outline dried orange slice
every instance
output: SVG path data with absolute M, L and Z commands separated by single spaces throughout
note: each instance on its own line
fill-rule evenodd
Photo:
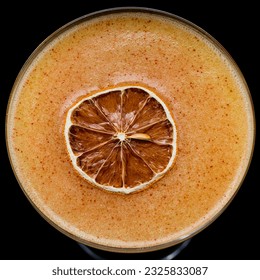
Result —
M 113 192 L 130 193 L 145 188 L 163 176 L 169 169 L 173 163 L 176 153 L 176 140 L 177 136 L 176 127 L 172 117 L 167 107 L 161 99 L 154 93 L 150 90 L 137 86 L 132 87 L 121 87 L 99 92 L 82 100 L 76 104 L 68 111 L 66 120 L 65 131 L 65 136 L 68 152 L 73 165 L 78 172 L 93 185 Z

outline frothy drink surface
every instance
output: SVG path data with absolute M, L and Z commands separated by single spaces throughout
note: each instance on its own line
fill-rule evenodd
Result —
M 252 112 L 247 90 L 234 65 L 229 63 L 228 58 L 201 34 L 177 20 L 169 19 L 157 15 L 134 12 L 121 12 L 113 15 L 107 15 L 81 23 L 57 38 L 47 46 L 28 69 L 16 89 L 10 106 L 8 122 L 8 137 L 10 154 L 15 171 L 26 193 L 43 215 L 71 236 L 87 243 L 91 242 L 112 247 L 130 248 L 155 246 L 176 240 L 180 240 L 206 224 L 225 206 L 236 191 L 248 164 L 253 138 Z M 173 166 L 164 177 L 145 190 L 128 195 L 116 194 L 99 189 L 91 185 L 74 169 L 68 156 L 64 135 L 64 130 L 66 115 L 69 109 L 82 98 L 102 90 L 127 85 L 131 86 L 135 85 L 144 87 L 156 92 L 168 107 L 175 121 L 178 133 L 177 146 L 177 155 Z

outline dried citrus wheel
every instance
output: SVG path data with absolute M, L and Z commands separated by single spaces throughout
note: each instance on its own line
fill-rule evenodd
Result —
M 114 192 L 128 193 L 145 188 L 163 176 L 171 166 L 174 160 L 176 153 L 176 128 L 172 117 L 168 109 L 161 99 L 153 92 L 142 87 L 122 87 L 100 92 L 86 98 L 77 103 L 68 111 L 65 128 L 65 137 L 68 151 L 73 165 L 78 172 L 93 185 Z

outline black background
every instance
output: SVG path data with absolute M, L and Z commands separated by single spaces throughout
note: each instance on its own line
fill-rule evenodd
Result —
M 23 1 L 6 3 L 1 0 L 0 9 L 1 31 L 0 56 L 0 94 L 1 116 L 0 123 L 1 127 L 0 194 L 0 224 L 0 259 L 89 259 L 76 242 L 65 236 L 49 225 L 32 207 L 19 187 L 11 169 L 7 155 L 5 141 L 5 112 L 11 88 L 18 73 L 23 64 L 31 53 L 47 36 L 66 23 L 82 15 L 101 9 L 122 6 L 144 6 L 168 11 L 191 21 L 204 29 L 219 41 L 234 58 L 244 75 L 251 92 L 257 115 L 257 102 L 256 98 L 259 93 L 259 52 L 257 40 L 259 34 L 257 8 L 254 2 L 247 1 L 233 6 L 228 6 L 218 1 L 208 1 L 203 5 L 198 1 L 186 2 L 188 1 L 157 1 L 153 4 L 148 1 L 106 1 L 105 5 L 98 1 L 65 1 L 42 2 L 38 1 L 27 2 Z M 190 244 L 176 259 L 260 259 L 259 200 L 259 184 L 256 159 L 257 145 L 250 168 L 242 186 L 235 198 L 225 212 L 211 225 L 192 239 Z M 156 253 L 152 257 L 157 258 Z

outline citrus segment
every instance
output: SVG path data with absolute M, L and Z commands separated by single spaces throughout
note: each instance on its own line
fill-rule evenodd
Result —
M 172 125 L 169 121 L 168 119 L 166 120 L 160 121 L 154 124 L 146 126 L 146 127 L 138 129 L 138 134 L 140 134 L 149 135 L 151 140 L 155 143 L 163 145 L 172 145 L 173 139 L 173 129 Z M 129 138 L 131 138 L 130 135 Z
M 125 169 L 125 185 L 131 188 L 142 184 L 145 182 L 149 182 L 154 176 L 155 175 L 151 169 L 142 157 L 135 152 L 129 144 L 125 144 L 124 147 Z
M 98 147 L 87 152 L 82 153 L 77 159 L 77 165 L 87 174 L 92 178 L 96 177 L 101 167 L 105 162 L 105 161 L 109 156 L 116 144 L 116 143 L 115 139 L 114 141 L 106 142 L 102 145 L 98 146 Z
M 101 144 L 102 144 L 111 140 L 111 135 L 106 134 L 95 131 L 90 130 L 79 126 L 73 125 L 72 125 L 69 131 L 69 138 L 73 152 L 78 154 L 79 153 L 86 152 L 97 147 Z
M 92 100 L 87 100 L 83 102 L 73 111 L 71 118 L 72 123 L 76 124 L 79 126 L 90 129 L 95 131 L 111 133 L 111 128 L 112 130 L 111 124 L 108 120 L 100 111 L 95 105 Z
M 144 105 L 131 124 L 128 129 L 129 132 L 135 132 L 148 126 L 150 126 L 154 124 L 163 120 L 167 119 L 166 114 L 163 107 L 162 106 L 155 98 L 148 98 L 145 103 Z
M 99 170 L 97 175 L 95 179 L 97 180 L 95 181 L 101 185 L 108 186 L 112 186 L 115 188 L 120 188 L 123 186 L 122 169 L 122 167 L 121 146 L 117 144 L 116 145 L 111 152 L 107 158 L 104 162 L 104 163 Z
M 68 111 L 65 128 L 65 138 L 68 151 L 73 165 L 78 172 L 93 185 L 111 191 L 125 193 L 130 193 L 145 188 L 163 176 L 170 168 L 174 160 L 176 153 L 176 142 L 177 134 L 175 124 L 171 115 L 168 109 L 161 99 L 154 93 L 142 87 L 122 87 L 97 93 L 80 101 L 76 104 Z
M 143 160 L 149 167 L 154 173 L 158 173 L 162 172 L 167 165 L 170 160 L 172 153 L 172 146 L 170 145 L 159 145 L 155 143 L 146 141 L 142 141 L 132 140 L 131 143 L 131 147 L 134 152 L 143 159 Z
M 127 131 L 129 126 L 133 121 L 135 117 L 143 107 L 150 95 L 148 93 L 141 89 L 137 88 L 129 88 L 124 90 L 124 94 L 122 96 L 122 131 Z
M 121 106 L 122 108 L 121 101 L 122 103 L 121 96 L 121 92 L 119 91 L 111 91 L 111 92 L 101 95 L 92 99 L 97 108 L 103 113 L 106 118 L 110 123 L 117 131 L 121 130 Z

